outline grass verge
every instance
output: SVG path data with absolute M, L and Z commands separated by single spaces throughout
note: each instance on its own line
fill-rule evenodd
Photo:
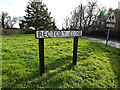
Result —
M 97 42 L 79 38 L 77 65 L 75 66 L 72 65 L 73 51 L 73 38 L 57 38 L 45 39 L 45 74 L 43 74 L 43 77 L 40 77 L 39 70 L 39 53 L 38 40 L 36 39 L 35 38 L 33 34 L 29 34 L 27 35 L 15 35 L 3 36 L 2 41 L 2 82 L 3 88 L 120 88 L 120 49 L 119 49 L 109 46 L 106 48 L 104 44 Z

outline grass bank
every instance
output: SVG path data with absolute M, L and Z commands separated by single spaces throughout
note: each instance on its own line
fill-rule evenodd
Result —
M 75 66 L 72 65 L 73 51 L 73 38 L 57 38 L 45 39 L 45 74 L 43 74 L 43 77 L 40 77 L 39 72 L 39 53 L 38 40 L 36 39 L 35 38 L 33 34 L 30 34 L 26 35 L 15 35 L 3 36 L 2 41 L 2 80 L 3 88 L 120 88 L 120 49 L 119 49 L 109 46 L 106 48 L 104 44 L 97 42 L 79 38 L 78 52 L 77 65 Z

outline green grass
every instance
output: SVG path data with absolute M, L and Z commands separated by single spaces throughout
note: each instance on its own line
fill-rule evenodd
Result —
M 3 36 L 2 41 L 2 82 L 3 88 L 120 88 L 120 49 L 119 49 L 109 46 L 106 49 L 105 44 L 80 38 L 79 39 L 78 52 L 77 65 L 74 66 L 72 63 L 73 53 L 73 38 L 57 38 L 45 39 L 45 75 L 44 73 L 42 78 L 39 72 L 39 53 L 38 40 L 34 38 L 36 37 L 34 35 L 30 34 L 26 35 L 15 35 Z

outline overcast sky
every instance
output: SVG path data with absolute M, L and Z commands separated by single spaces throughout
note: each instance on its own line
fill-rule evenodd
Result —
M 69 16 L 71 11 L 81 3 L 86 4 L 86 1 L 88 0 L 43 0 L 43 1 L 47 6 L 50 13 L 51 11 L 51 16 L 52 16 L 56 19 L 57 27 L 61 29 L 62 25 L 63 21 L 64 23 L 64 18 L 67 16 Z M 15 16 L 17 17 L 26 15 L 25 14 L 25 8 L 29 0 L 0 0 L 0 12 L 3 11 L 4 11 L 8 12 L 10 16 Z M 118 3 L 120 0 L 98 0 L 98 3 L 101 7 L 101 5 L 106 7 L 107 8 L 111 7 L 115 9 L 118 8 Z

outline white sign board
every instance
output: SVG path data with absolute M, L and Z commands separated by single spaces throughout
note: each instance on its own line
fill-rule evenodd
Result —
M 116 17 L 114 11 L 112 11 L 110 15 L 108 17 L 106 21 L 106 22 L 111 23 L 112 23 L 116 24 L 117 20 L 116 22 Z
M 115 27 L 115 25 L 113 24 L 108 24 L 105 26 L 110 27 Z
M 118 8 L 120 11 L 120 0 L 118 3 Z
M 37 39 L 42 38 L 51 38 L 64 37 L 73 37 L 82 36 L 82 31 L 59 31 L 61 30 L 57 31 L 49 31 L 41 30 L 43 31 L 38 30 L 40 31 L 36 31 L 36 35 L 35 35 Z

